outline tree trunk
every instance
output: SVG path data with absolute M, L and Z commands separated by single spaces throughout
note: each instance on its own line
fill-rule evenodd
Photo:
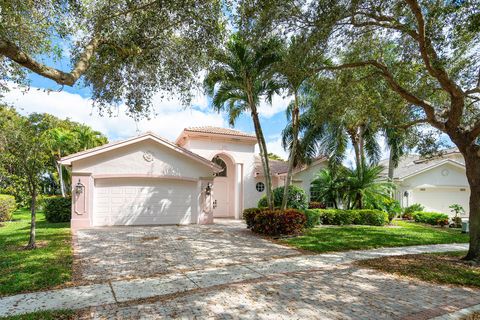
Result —
M 361 154 L 358 142 L 356 138 L 352 138 L 352 144 L 354 149 L 355 155 L 355 159 L 357 171 L 360 173 L 361 171 Z
M 63 172 L 61 164 L 57 161 L 56 162 L 56 167 L 59 177 L 59 181 L 61 193 L 62 197 L 64 198 L 66 197 L 65 192 L 65 188 L 63 178 Z
M 269 209 L 274 209 L 274 204 L 272 188 L 272 184 L 269 163 L 268 154 L 265 139 L 261 127 L 256 106 L 251 106 L 251 113 L 254 125 L 256 135 L 259 145 L 261 158 L 264 171 L 265 181 L 265 188 L 266 192 L 267 202 Z
M 388 179 L 391 183 L 392 182 L 394 177 L 394 173 L 395 167 L 393 159 L 393 153 L 391 149 L 390 148 L 389 155 L 388 173 Z
M 294 97 L 294 106 L 292 112 L 292 144 L 290 150 L 288 168 L 284 186 L 284 190 L 281 207 L 281 210 L 285 210 L 287 206 L 288 198 L 288 191 L 290 184 L 291 186 L 292 175 L 297 145 L 298 136 L 299 128 L 299 120 L 298 97 L 296 91 Z
M 31 218 L 30 235 L 28 244 L 26 248 L 29 249 L 35 249 L 36 247 L 36 198 L 37 194 L 36 189 L 32 192 L 31 196 L 32 196 L 30 208 L 31 210 Z
M 465 158 L 466 173 L 470 188 L 471 193 L 469 203 L 469 225 L 470 241 L 469 250 L 465 259 L 468 260 L 474 260 L 480 263 L 480 167 L 479 162 L 480 164 L 479 148 L 473 146 L 462 152 Z
M 365 127 L 363 124 L 359 126 L 358 133 L 358 145 L 360 157 L 360 164 L 359 173 L 361 174 L 363 173 L 363 169 L 365 166 L 366 161 L 365 158 L 365 154 L 364 137 Z

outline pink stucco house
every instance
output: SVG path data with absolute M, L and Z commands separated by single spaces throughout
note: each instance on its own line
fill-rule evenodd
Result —
M 174 224 L 188 224 L 211 223 L 214 217 L 227 217 L 239 219 L 244 208 L 256 206 L 259 199 L 264 193 L 264 178 L 258 158 L 255 153 L 256 137 L 253 135 L 231 129 L 210 127 L 185 128 L 174 143 L 160 137 L 150 132 L 122 141 L 109 144 L 64 157 L 61 161 L 62 165 L 69 167 L 72 174 L 72 191 L 73 197 L 71 226 L 75 229 L 97 226 L 124 225 Z M 311 176 L 325 165 L 325 160 L 321 159 L 308 168 L 298 169 L 293 182 L 301 186 L 304 182 L 309 186 Z M 272 161 L 272 175 L 274 187 L 282 185 L 286 171 L 286 163 L 281 161 Z

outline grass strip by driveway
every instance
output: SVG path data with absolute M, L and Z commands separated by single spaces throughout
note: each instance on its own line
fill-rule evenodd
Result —
M 372 268 L 383 272 L 417 278 L 421 280 L 441 284 L 448 284 L 480 288 L 480 265 L 461 260 L 461 257 L 465 256 L 466 252 L 448 252 L 444 253 L 418 254 L 392 257 L 385 257 L 368 260 L 358 261 L 355 263 L 362 267 Z
M 462 234 L 460 229 L 455 229 L 434 227 L 407 221 L 400 221 L 393 221 L 391 226 L 380 227 L 374 226 L 322 226 L 308 230 L 303 235 L 296 237 L 283 240 L 283 242 L 297 248 L 321 253 L 328 252 L 371 249 L 375 248 L 433 244 L 460 243 L 467 243 L 469 239 L 468 234 Z
M 14 316 L 4 317 L 0 317 L 0 320 L 58 320 L 70 320 L 77 319 L 77 315 L 75 311 L 69 310 L 58 310 L 54 311 L 43 311 Z
M 0 230 L 0 296 L 9 295 L 52 288 L 71 280 L 73 255 L 72 251 L 71 238 L 69 223 L 47 223 L 42 212 L 37 213 L 37 250 L 25 250 L 24 246 L 28 243 L 30 223 L 30 213 L 26 208 L 15 211 L 12 221 L 2 223 Z

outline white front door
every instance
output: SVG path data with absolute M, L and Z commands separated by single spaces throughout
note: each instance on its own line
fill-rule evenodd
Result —
M 214 177 L 213 192 L 214 208 L 213 212 L 215 217 L 230 217 L 229 206 L 229 185 L 227 177 Z

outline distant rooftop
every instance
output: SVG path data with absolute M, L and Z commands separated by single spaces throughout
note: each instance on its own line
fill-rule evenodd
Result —
M 398 167 L 394 171 L 394 179 L 402 179 L 406 177 L 446 161 L 450 161 L 456 163 L 460 165 L 464 165 L 464 161 L 463 156 L 459 153 L 458 149 L 453 148 L 444 150 L 437 156 L 425 158 L 415 154 L 408 154 L 404 156 L 400 159 Z M 386 177 L 388 172 L 388 159 L 381 160 L 379 164 L 384 166 L 385 168 L 381 175 Z

